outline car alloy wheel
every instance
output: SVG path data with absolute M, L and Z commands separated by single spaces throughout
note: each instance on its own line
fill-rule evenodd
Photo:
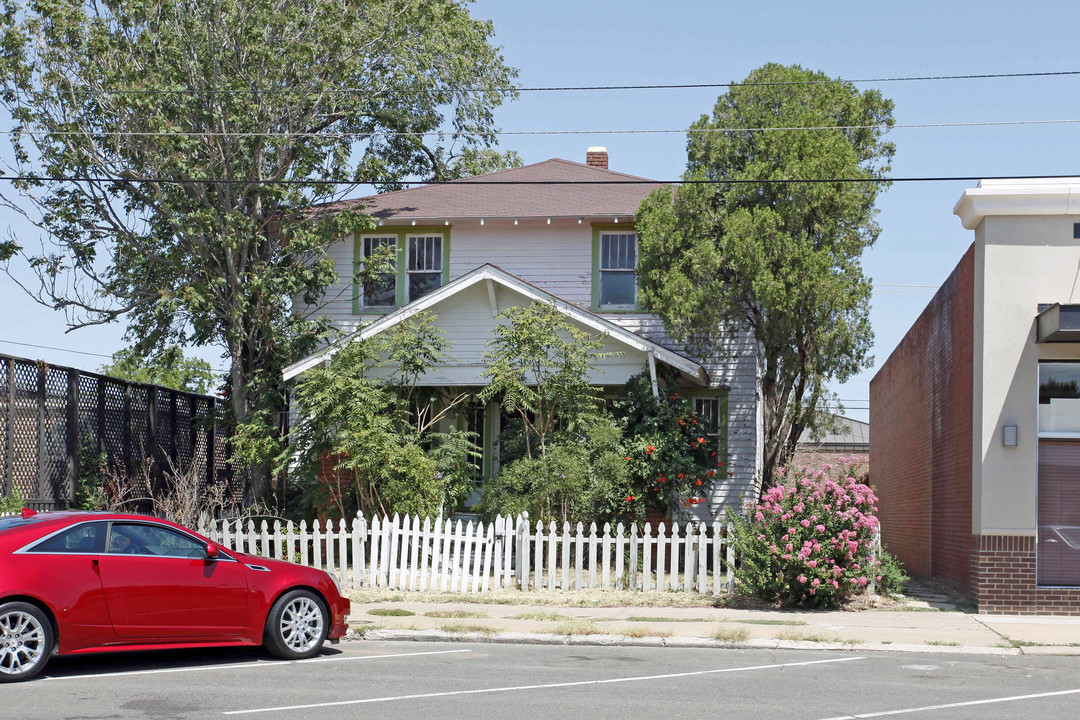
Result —
M 282 611 L 279 627 L 282 641 L 293 652 L 299 654 L 306 654 L 322 644 L 324 623 L 323 610 L 315 600 L 307 596 L 300 596 L 289 602 Z
M 11 603 L 0 608 L 0 681 L 14 681 L 31 677 L 41 670 L 48 658 L 50 651 L 50 629 L 39 611 L 32 606 L 22 603 Z

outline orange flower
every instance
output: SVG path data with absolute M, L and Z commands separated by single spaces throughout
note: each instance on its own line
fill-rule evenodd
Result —
M 697 440 L 698 443 L 705 443 L 705 439 L 703 437 L 699 437 Z
M 630 502 L 634 500 L 635 500 L 635 496 L 634 496 L 631 495 L 626 497 L 626 502 Z
M 625 459 L 625 461 L 630 461 L 631 459 L 631 457 L 630 456 L 626 456 Z
M 658 480 L 659 483 L 662 483 L 666 481 L 666 477 L 661 476 Z
M 699 479 L 696 480 L 696 485 L 700 486 L 702 485 L 702 481 Z

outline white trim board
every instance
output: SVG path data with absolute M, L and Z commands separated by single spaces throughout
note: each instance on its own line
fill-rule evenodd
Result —
M 289 380 L 328 360 L 347 343 L 368 338 L 397 325 L 412 316 L 428 309 L 476 283 L 487 281 L 507 287 L 533 300 L 551 303 L 567 316 L 591 329 L 637 350 L 655 355 L 656 359 L 684 373 L 703 385 L 707 385 L 709 381 L 707 373 L 701 365 L 621 327 L 615 323 L 558 298 L 489 263 L 460 277 L 429 294 L 379 319 L 348 335 L 339 341 L 287 367 L 283 372 L 284 379 Z

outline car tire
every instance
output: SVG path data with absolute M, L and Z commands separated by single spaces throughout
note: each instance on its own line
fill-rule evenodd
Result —
M 330 630 L 331 619 L 324 601 L 313 592 L 301 589 L 287 592 L 274 603 L 267 618 L 264 633 L 264 647 L 275 656 L 289 660 L 303 659 L 316 655 L 321 649 Z
M 49 661 L 55 645 L 55 639 L 51 623 L 46 613 L 34 605 L 22 602 L 7 602 L 0 605 L 0 683 L 25 681 L 37 676 Z

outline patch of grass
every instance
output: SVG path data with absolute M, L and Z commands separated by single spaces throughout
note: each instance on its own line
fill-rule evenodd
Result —
M 885 641 L 880 641 L 880 644 L 889 645 L 887 644 L 892 644 L 893 641 L 883 640 Z
M 360 625 L 350 624 L 350 630 L 354 631 L 354 635 L 357 639 L 361 639 L 365 637 L 373 631 L 387 629 L 385 626 L 373 624 L 368 624 Z
M 674 634 L 670 631 L 644 627 L 632 627 L 620 633 L 627 637 L 639 638 L 648 637 L 668 637 Z
M 385 617 L 402 617 L 416 615 L 413 611 L 406 610 L 401 608 L 377 608 L 366 611 L 371 615 Z
M 786 629 L 777 634 L 777 639 L 798 642 L 833 643 L 837 643 L 848 646 L 860 645 L 866 643 L 863 640 L 819 633 L 812 633 L 796 630 Z
M 553 629 L 553 633 L 564 635 L 591 635 L 600 634 L 603 632 L 595 622 L 584 620 L 573 620 L 562 624 Z
M 724 622 L 734 622 L 742 624 L 778 626 L 805 626 L 809 624 L 805 621 L 768 619 L 745 619 L 731 620 L 725 619 Z
M 711 634 L 711 638 L 727 644 L 734 644 L 746 641 L 750 636 L 749 630 L 743 627 L 722 627 Z
M 498 629 L 478 623 L 469 623 L 460 622 L 456 623 L 443 623 L 438 629 L 451 634 L 458 635 L 477 633 L 487 635 L 494 635 L 500 632 Z
M 962 647 L 963 643 L 956 641 L 951 641 L 934 640 L 930 641 L 925 641 L 925 644 L 935 646 L 939 646 Z
M 697 617 L 687 618 L 666 617 L 660 616 L 655 617 L 649 616 L 631 616 L 622 620 L 628 622 L 653 622 L 674 623 L 697 622 L 713 622 L 708 618 Z M 616 618 L 611 618 L 611 620 L 619 620 Z
M 513 616 L 509 619 L 560 622 L 572 621 L 574 618 L 569 615 L 553 612 L 535 611 L 521 613 Z
M 456 619 L 475 618 L 488 618 L 487 612 L 479 611 L 453 610 L 437 610 L 424 613 L 424 616 L 434 618 Z
M 1019 640 L 1005 635 L 1001 635 L 1004 642 L 997 645 L 1000 647 L 1018 648 L 1027 647 L 1040 646 L 1041 643 Z

